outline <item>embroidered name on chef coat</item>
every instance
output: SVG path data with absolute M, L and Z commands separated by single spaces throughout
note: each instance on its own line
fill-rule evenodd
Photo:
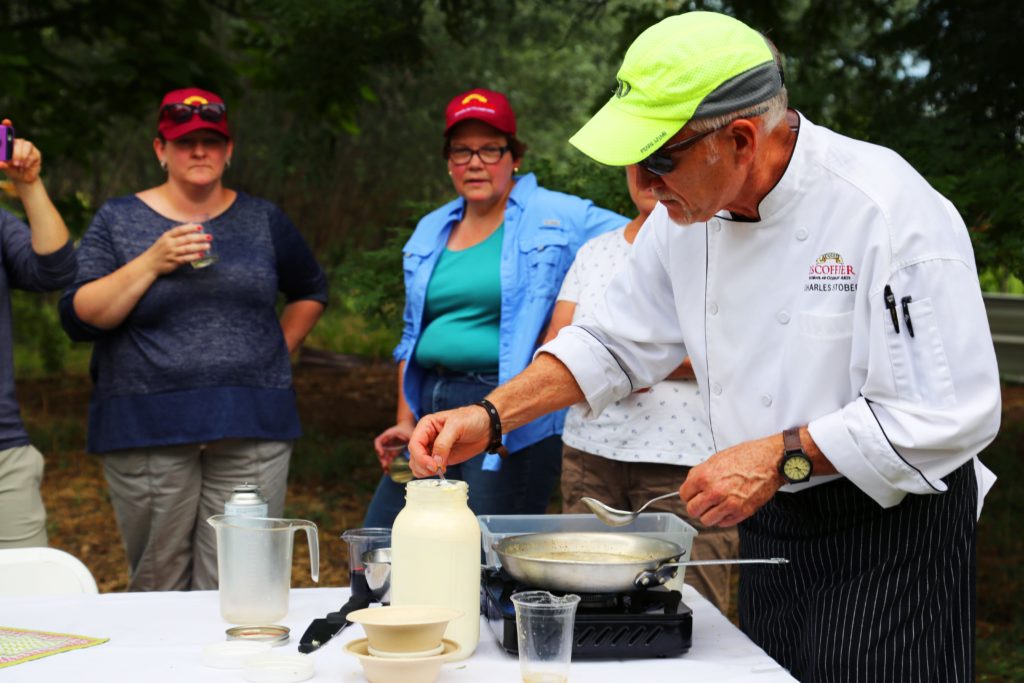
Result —
M 820 256 L 810 265 L 807 280 L 803 291 L 827 293 L 852 293 L 857 291 L 857 274 L 853 264 L 845 262 L 841 254 L 837 252 L 826 252 Z

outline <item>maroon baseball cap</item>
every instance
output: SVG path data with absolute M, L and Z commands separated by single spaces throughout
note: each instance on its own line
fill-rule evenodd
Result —
M 446 116 L 445 135 L 455 125 L 465 120 L 473 119 L 487 123 L 502 132 L 514 136 L 516 131 L 516 122 L 514 113 L 506 98 L 503 94 L 486 89 L 476 88 L 461 94 L 451 100 L 446 109 Z
M 197 130 L 209 130 L 219 133 L 227 138 L 231 138 L 227 120 L 226 106 L 222 98 L 213 92 L 197 88 L 185 88 L 168 92 L 162 100 L 158 123 L 158 131 L 166 140 L 172 140 Z

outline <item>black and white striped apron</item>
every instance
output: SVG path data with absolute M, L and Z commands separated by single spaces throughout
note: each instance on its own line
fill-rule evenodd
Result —
M 795 493 L 780 493 L 740 527 L 741 557 L 788 557 L 792 563 L 781 567 L 744 567 L 740 582 L 740 621 L 742 630 L 803 683 L 939 683 L 950 682 L 969 683 L 974 680 L 976 480 L 971 461 L 946 477 L 947 493 L 932 495 L 908 495 L 899 505 L 885 510 L 847 480 L 839 480 Z

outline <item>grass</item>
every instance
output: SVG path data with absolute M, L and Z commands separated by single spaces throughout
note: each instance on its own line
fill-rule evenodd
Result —
M 398 340 L 398 336 L 394 330 L 365 320 L 362 316 L 352 312 L 347 305 L 340 303 L 336 305 L 332 303 L 326 310 L 314 329 L 306 340 L 306 344 L 315 348 L 377 360 L 388 359 Z

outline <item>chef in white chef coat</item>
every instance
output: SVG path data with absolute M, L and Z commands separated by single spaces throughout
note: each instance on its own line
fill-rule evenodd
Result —
M 630 266 L 608 286 L 604 305 L 539 350 L 532 365 L 481 403 L 421 419 L 410 445 L 415 473 L 422 476 L 500 443 L 499 435 L 547 411 L 582 401 L 595 413 L 622 396 L 660 381 L 688 354 L 697 373 L 717 453 L 691 471 L 679 490 L 689 512 L 708 525 L 739 525 L 742 557 L 788 557 L 787 567 L 753 566 L 743 571 L 740 588 L 740 626 L 801 681 L 973 681 L 975 524 L 985 492 L 995 479 L 976 456 L 996 436 L 1000 416 L 1000 384 L 969 237 L 957 210 L 893 151 L 837 135 L 789 108 L 780 59 L 759 32 L 716 12 L 691 12 L 666 19 L 640 35 L 625 56 L 614 97 L 570 141 L 602 164 L 636 165 L 660 202 L 634 245 Z

